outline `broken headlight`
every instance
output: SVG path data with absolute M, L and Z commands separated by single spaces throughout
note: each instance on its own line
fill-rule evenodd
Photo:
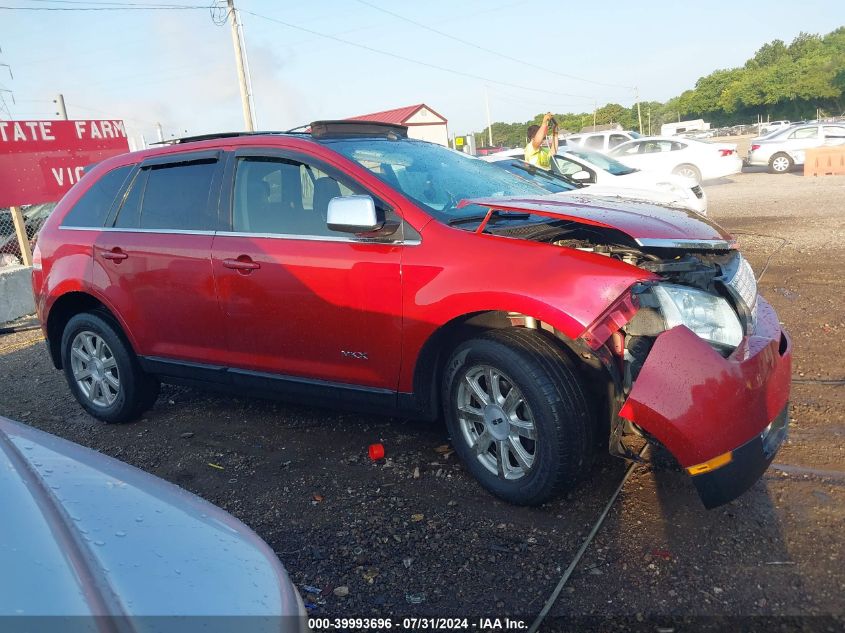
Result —
M 670 329 L 678 325 L 683 325 L 703 339 L 716 345 L 734 348 L 739 345 L 744 335 L 742 326 L 738 316 L 731 304 L 723 297 L 686 286 L 667 284 L 658 284 L 652 287 L 653 296 L 657 299 L 660 311 L 665 321 L 666 329 Z

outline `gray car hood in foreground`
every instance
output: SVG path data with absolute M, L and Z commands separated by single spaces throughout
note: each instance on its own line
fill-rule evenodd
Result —
M 183 489 L 112 458 L 0 416 L 0 616 L 57 616 L 126 615 L 133 616 L 274 616 L 302 614 L 301 601 L 274 552 L 255 533 L 231 515 Z

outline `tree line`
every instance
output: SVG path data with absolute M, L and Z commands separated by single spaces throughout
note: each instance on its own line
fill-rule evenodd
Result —
M 639 102 L 644 133 L 659 134 L 662 123 L 682 120 L 702 118 L 717 127 L 756 122 L 758 116 L 771 120 L 785 119 L 792 120 L 815 119 L 820 112 L 822 116 L 845 115 L 845 25 L 825 35 L 801 33 L 788 45 L 778 39 L 764 45 L 741 67 L 717 70 L 697 80 L 694 87 L 663 103 L 657 101 Z M 625 129 L 639 130 L 637 105 L 626 107 L 616 103 L 610 103 L 592 112 L 555 114 L 560 128 L 569 132 L 577 132 L 588 126 L 618 123 Z M 491 126 L 494 145 L 513 147 L 525 145 L 527 127 L 542 121 L 542 112 L 529 121 L 517 123 L 494 122 Z M 487 128 L 476 134 L 477 146 L 488 145 Z

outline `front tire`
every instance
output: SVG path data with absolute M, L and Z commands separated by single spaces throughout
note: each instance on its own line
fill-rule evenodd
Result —
M 770 173 L 775 173 L 779 174 L 786 173 L 792 170 L 794 166 L 794 161 L 788 154 L 782 153 L 778 153 L 773 155 L 769 162 L 769 169 Z
M 142 371 L 137 358 L 119 331 L 119 326 L 106 316 L 92 313 L 80 313 L 71 318 L 63 331 L 61 344 L 62 362 L 67 382 L 74 396 L 84 409 L 93 416 L 107 423 L 127 422 L 139 416 L 142 412 L 151 407 L 157 398 L 160 386 L 158 380 Z
M 594 424 L 583 386 L 559 346 L 539 332 L 517 328 L 490 331 L 458 346 L 449 360 L 444 373 L 443 391 L 446 422 L 456 451 L 474 477 L 490 492 L 508 502 L 520 505 L 539 505 L 571 487 L 588 472 L 592 454 Z

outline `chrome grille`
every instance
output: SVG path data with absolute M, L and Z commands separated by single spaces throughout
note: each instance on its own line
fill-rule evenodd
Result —
M 732 277 L 725 282 L 737 293 L 752 315 L 752 319 L 756 320 L 757 294 L 757 285 L 755 276 L 753 270 L 748 262 L 742 255 L 738 255 L 739 259 L 738 264 Z

